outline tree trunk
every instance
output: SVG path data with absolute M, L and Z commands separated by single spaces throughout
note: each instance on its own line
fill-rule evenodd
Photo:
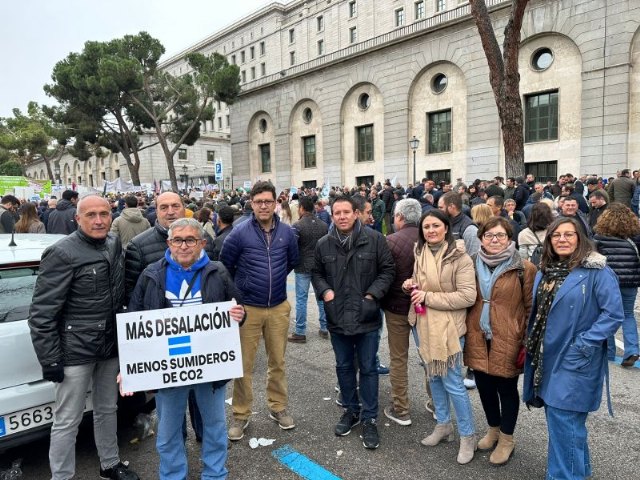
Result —
M 525 172 L 524 156 L 523 111 L 519 88 L 520 81 L 518 59 L 522 21 L 528 0 L 512 0 L 510 15 L 504 34 L 504 40 L 502 52 L 499 47 L 487 8 L 484 0 L 470 0 L 471 12 L 475 21 L 488 64 L 490 82 L 494 95 L 500 120 L 505 158 L 505 171 L 507 177 L 523 176 Z

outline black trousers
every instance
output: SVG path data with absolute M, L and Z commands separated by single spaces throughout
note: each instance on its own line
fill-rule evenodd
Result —
M 520 398 L 517 387 L 518 381 L 518 376 L 511 378 L 498 377 L 474 370 L 476 384 L 489 427 L 500 427 L 500 431 L 507 435 L 512 435 L 515 429 L 519 410 Z

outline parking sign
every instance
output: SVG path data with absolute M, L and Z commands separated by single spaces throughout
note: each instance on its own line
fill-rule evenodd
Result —
M 223 178 L 223 173 L 222 164 L 220 163 L 215 163 L 215 180 L 218 181 L 222 180 Z

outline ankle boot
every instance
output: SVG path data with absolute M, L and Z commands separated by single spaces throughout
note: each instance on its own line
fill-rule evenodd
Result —
M 500 431 L 500 427 L 490 427 L 486 433 L 479 441 L 477 446 L 479 450 L 490 450 L 495 446 L 498 441 Z
M 490 456 L 489 460 L 491 464 L 496 465 L 503 465 L 507 463 L 513 453 L 515 446 L 514 440 L 512 435 L 507 435 L 501 432 L 500 431 L 497 445 L 495 449 Z
M 441 441 L 445 440 L 448 442 L 452 442 L 454 438 L 453 428 L 450 422 L 445 424 L 437 424 L 432 433 L 421 441 L 422 445 L 427 446 L 434 446 L 438 445 Z
M 473 459 L 475 451 L 477 448 L 476 438 L 475 435 L 469 435 L 471 436 L 460 437 L 460 443 L 459 452 L 457 458 L 457 462 L 460 464 L 467 464 Z

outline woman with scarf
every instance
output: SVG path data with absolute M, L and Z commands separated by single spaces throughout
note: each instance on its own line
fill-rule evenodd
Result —
M 464 352 L 464 363 L 474 371 L 478 391 L 489 427 L 488 431 L 478 443 L 479 450 L 495 449 L 488 460 L 495 465 L 502 465 L 508 461 L 514 449 L 513 435 L 518 415 L 520 399 L 517 385 L 519 376 L 522 372 L 522 365 L 517 366 L 517 360 L 525 338 L 527 320 L 531 309 L 533 285 L 537 269 L 533 264 L 521 258 L 512 239 L 513 231 L 510 222 L 502 217 L 493 217 L 480 227 L 478 234 L 482 246 L 475 258 L 478 295 L 475 304 L 470 310 L 466 320 L 467 330 Z
M 474 304 L 476 296 L 475 274 L 472 259 L 466 254 L 463 241 L 454 241 L 448 217 L 438 210 L 432 209 L 421 216 L 418 241 L 416 245 L 413 277 L 403 282 L 403 290 L 411 295 L 412 304 L 419 309 L 412 308 L 409 313 L 409 324 L 417 326 L 420 353 L 426 364 L 426 371 L 431 389 L 437 424 L 433 432 L 421 441 L 424 446 L 435 446 L 444 440 L 453 441 L 453 428 L 451 423 L 450 402 L 455 410 L 460 441 L 460 446 L 457 458 L 458 463 L 465 464 L 471 461 L 477 448 L 472 408 L 467 391 L 463 383 L 462 360 L 466 329 L 465 323 L 467 308 Z
M 572 218 L 560 217 L 548 229 L 541 260 L 541 271 L 537 274 L 534 286 L 534 297 L 528 330 L 523 399 L 529 407 L 545 407 L 548 433 L 547 479 L 584 479 L 592 475 L 587 435 L 586 421 L 588 413 L 599 408 L 602 396 L 603 380 L 608 376 L 607 339 L 616 332 L 623 320 L 623 308 L 617 277 L 607 265 L 605 257 L 597 252 L 579 224 Z M 612 415 L 609 393 L 607 388 L 609 411 Z

